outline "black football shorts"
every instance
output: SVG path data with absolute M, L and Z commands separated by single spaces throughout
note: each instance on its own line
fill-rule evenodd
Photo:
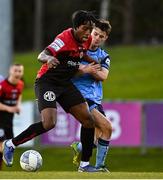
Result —
M 71 107 L 75 105 L 80 104 L 86 101 L 83 97 L 79 90 L 75 87 L 71 81 L 70 81 L 65 85 L 67 86 L 57 85 L 54 83 L 47 82 L 43 82 L 38 80 L 36 80 L 35 85 L 35 89 L 36 97 L 38 102 L 38 106 L 40 113 L 43 109 L 48 108 L 56 108 L 56 102 L 58 102 L 67 113 Z
M 1 119 L 0 122 L 0 141 L 4 141 L 4 140 L 13 138 L 13 120 L 12 119 L 8 120 L 10 119 Z

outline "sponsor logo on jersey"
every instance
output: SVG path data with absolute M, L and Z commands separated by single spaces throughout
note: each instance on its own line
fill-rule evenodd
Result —
M 61 39 L 57 38 L 58 39 L 55 39 L 53 43 L 50 44 L 52 45 L 50 45 L 55 51 L 59 51 L 65 44 L 64 43 Z
M 44 99 L 47 101 L 54 101 L 56 98 L 56 96 L 54 92 L 52 91 L 47 91 L 44 95 Z
M 58 44 L 59 47 L 63 47 L 64 45 L 64 43 L 61 39 L 57 38 L 57 40 L 56 38 L 54 42 L 57 44 Z
M 12 92 L 13 93 L 17 93 L 19 91 L 16 89 L 12 89 L 11 93 Z
M 4 104 L 11 105 L 16 105 L 17 104 L 17 100 L 4 100 L 4 102 L 3 100 Z
M 79 55 L 80 59 L 83 58 L 84 54 L 85 53 L 81 52 L 80 53 Z
M 68 62 L 67 60 L 67 65 L 73 67 L 81 65 L 80 64 L 80 62 L 76 62 L 69 60 Z

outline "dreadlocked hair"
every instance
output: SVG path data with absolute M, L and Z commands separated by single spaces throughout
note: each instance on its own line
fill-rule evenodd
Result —
M 78 10 L 79 11 L 75 11 L 72 16 L 72 20 L 73 28 L 75 29 L 81 25 L 84 25 L 88 23 L 93 26 L 95 25 L 93 24 L 96 24 L 98 20 L 96 18 L 93 13 L 95 12 L 92 11 Z

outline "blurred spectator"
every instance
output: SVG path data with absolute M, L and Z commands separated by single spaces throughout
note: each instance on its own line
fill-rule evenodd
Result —
M 8 77 L 0 82 L 0 145 L 1 145 L 3 140 L 12 138 L 13 136 L 13 121 L 14 113 L 18 113 L 19 115 L 20 111 L 21 95 L 24 85 L 23 81 L 21 80 L 24 72 L 24 68 L 23 65 L 19 64 L 14 64 L 13 66 L 12 64 L 9 70 L 9 74 Z M 2 154 L 0 151 L 0 170 L 2 166 Z

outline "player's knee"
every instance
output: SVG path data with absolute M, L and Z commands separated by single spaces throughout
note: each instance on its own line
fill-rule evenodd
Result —
M 43 121 L 43 127 L 47 130 L 49 130 L 55 127 L 55 123 L 56 125 L 54 117 L 50 116 L 52 117 L 50 117 L 47 119 Z
M 110 136 L 111 136 L 113 129 L 111 123 L 109 121 L 108 126 L 109 137 Z
M 55 123 L 53 122 L 43 122 L 43 125 L 44 129 L 49 130 L 55 127 Z
M 95 124 L 94 119 L 90 113 L 85 117 L 85 118 L 82 124 L 84 128 L 94 128 L 95 126 Z
M 109 123 L 109 130 L 112 134 L 113 131 L 113 128 L 111 123 Z
M 110 138 L 113 130 L 112 127 L 111 123 L 109 121 L 105 121 L 107 122 L 103 125 L 103 129 L 102 127 L 104 133 L 108 135 L 108 138 Z
M 56 114 L 54 110 L 52 109 L 44 109 L 46 110 L 42 111 L 41 118 L 42 116 L 42 121 L 44 129 L 49 130 L 55 127 L 56 121 Z

